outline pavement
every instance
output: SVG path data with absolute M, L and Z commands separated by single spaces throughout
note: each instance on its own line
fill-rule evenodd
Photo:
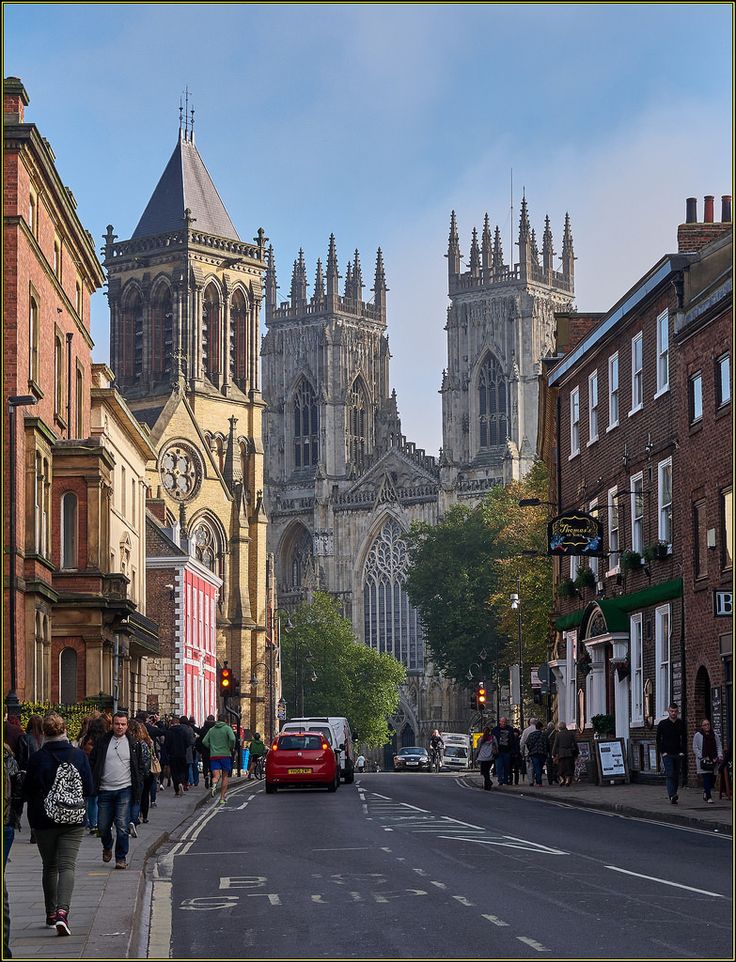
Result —
M 30 832 L 24 812 L 22 831 L 16 832 L 5 874 L 10 900 L 10 946 L 14 959 L 135 958 L 136 921 L 141 910 L 145 883 L 145 862 L 163 844 L 176 835 L 178 827 L 188 820 L 200 806 L 214 804 L 201 779 L 199 784 L 177 798 L 172 787 L 158 793 L 157 806 L 149 810 L 149 823 L 138 826 L 138 838 L 130 838 L 127 871 L 115 870 L 114 863 L 102 863 L 102 846 L 99 838 L 85 833 L 76 866 L 74 890 L 69 915 L 72 936 L 59 937 L 54 929 L 45 927 L 45 909 L 42 888 L 42 865 L 37 846 L 29 843 Z M 233 777 L 230 784 L 234 787 L 244 779 Z
M 137 957 L 136 931 L 145 887 L 145 863 L 160 846 L 177 835 L 178 828 L 202 805 L 214 804 L 202 782 L 177 799 L 171 787 L 158 794 L 157 806 L 149 811 L 149 823 L 138 827 L 139 838 L 131 838 L 127 871 L 114 870 L 114 863 L 103 864 L 100 838 L 85 835 L 76 867 L 75 886 L 69 918 L 72 935 L 61 939 L 53 929 L 47 929 L 41 883 L 42 866 L 37 847 L 29 843 L 29 833 L 25 815 L 23 831 L 16 834 L 6 872 L 11 912 L 11 948 L 14 959 L 81 958 L 109 959 Z M 681 788 L 677 807 L 669 803 L 664 786 L 637 783 L 600 786 L 579 781 L 568 788 L 557 785 L 533 788 L 528 785 L 494 787 L 493 791 L 530 798 L 551 799 L 574 806 L 610 811 L 632 817 L 667 822 L 728 835 L 732 835 L 732 802 L 715 794 L 714 805 L 706 805 L 698 788 Z M 482 777 L 475 771 L 461 777 L 472 787 L 482 791 Z M 233 778 L 230 785 L 239 785 L 243 779 Z

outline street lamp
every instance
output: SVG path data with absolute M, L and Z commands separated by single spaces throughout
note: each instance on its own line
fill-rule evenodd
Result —
M 512 610 L 516 610 L 518 614 L 518 654 L 519 676 L 519 697 L 520 727 L 523 731 L 524 725 L 523 686 L 524 671 L 523 665 L 522 624 L 521 599 L 521 583 L 520 574 L 517 577 L 517 592 L 511 594 L 510 597 Z
M 20 716 L 20 704 L 17 694 L 16 637 L 16 555 L 17 551 L 16 540 L 16 419 L 15 410 L 20 407 L 36 405 L 36 397 L 32 395 L 11 396 L 7 399 L 9 419 L 9 515 L 9 609 L 10 661 L 10 689 L 5 700 L 8 715 Z

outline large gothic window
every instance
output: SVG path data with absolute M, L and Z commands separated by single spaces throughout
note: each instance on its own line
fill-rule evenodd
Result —
M 163 378 L 171 373 L 173 356 L 173 309 L 171 291 L 167 283 L 160 283 L 154 293 L 151 303 L 151 372 L 154 378 Z
M 313 540 L 312 534 L 301 524 L 292 532 L 283 555 L 284 563 L 283 567 L 284 589 L 288 592 L 302 592 L 308 585 L 314 573 Z
M 348 461 L 358 467 L 362 465 L 368 452 L 368 439 L 369 409 L 365 391 L 360 379 L 356 378 L 349 393 L 347 409 L 347 431 Z
M 143 308 L 141 296 L 137 288 L 133 288 L 125 299 L 123 308 L 122 327 L 122 352 L 121 365 L 123 376 L 127 378 L 137 378 L 141 376 L 143 364 Z
M 233 294 L 230 305 L 231 336 L 229 349 L 230 367 L 231 376 L 239 382 L 242 388 L 247 378 L 247 369 L 249 352 L 247 339 L 248 327 L 247 305 L 243 292 L 238 289 Z
M 209 284 L 204 292 L 203 315 L 202 325 L 203 329 L 203 365 L 205 374 L 215 383 L 220 373 L 221 339 L 221 306 L 218 292 L 214 284 Z
M 508 436 L 508 419 L 507 384 L 497 360 L 492 355 L 488 355 L 481 368 L 478 387 L 479 395 L 479 430 L 480 448 L 487 448 L 497 445 L 505 444 Z
M 295 392 L 293 401 L 294 449 L 294 465 L 297 469 L 317 465 L 319 458 L 319 408 L 316 395 L 311 385 L 306 379 L 302 378 Z
M 377 651 L 390 654 L 403 663 L 409 671 L 424 671 L 424 648 L 422 631 L 418 613 L 411 605 L 405 586 L 408 566 L 408 554 L 401 527 L 393 518 L 385 523 L 369 552 L 364 567 L 364 614 L 365 642 Z

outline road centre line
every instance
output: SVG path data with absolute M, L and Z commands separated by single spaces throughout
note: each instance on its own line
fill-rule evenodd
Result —
M 482 914 L 483 919 L 484 918 L 493 924 L 500 927 L 508 927 L 510 924 L 502 920 L 496 916 L 488 914 Z
M 344 847 L 322 848 L 314 848 L 310 851 L 317 852 L 340 851 L 352 851 L 367 850 L 371 850 L 372 847 L 368 846 L 363 847 Z
M 457 895 L 452 896 L 452 898 L 457 901 L 461 904 L 468 907 L 474 907 L 476 903 L 474 903 L 465 897 Z
M 522 936 L 517 936 L 516 939 L 528 945 L 536 950 L 540 952 L 549 952 L 550 950 L 535 940 L 528 937 Z
M 727 898 L 727 896 L 675 882 L 630 871 L 611 865 L 605 865 L 604 867 L 613 871 L 666 885 L 717 898 Z
M 442 889 L 446 889 L 447 885 L 438 881 L 430 881 L 430 883 L 438 888 Z

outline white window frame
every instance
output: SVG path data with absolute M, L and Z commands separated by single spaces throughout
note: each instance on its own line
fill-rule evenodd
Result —
M 673 526 L 672 516 L 673 492 L 672 463 L 672 457 L 666 459 L 658 464 L 658 541 L 668 544 L 671 554 Z M 665 503 L 662 498 L 663 488 L 663 479 L 664 473 L 669 468 L 670 478 L 670 500 Z M 665 511 L 669 508 L 669 538 L 665 529 Z
M 570 409 L 570 451 L 569 460 L 580 454 L 580 390 L 578 386 L 571 390 L 569 399 Z
M 716 406 L 717 410 L 731 402 L 731 359 L 729 353 L 725 353 L 716 359 L 717 380 L 716 387 Z M 726 378 L 723 377 L 724 367 L 726 368 L 727 374 Z M 728 393 L 724 393 L 724 386 L 726 387 Z
M 564 720 L 569 729 L 576 727 L 577 711 L 577 646 L 578 642 L 577 631 L 567 633 L 566 659 L 567 675 L 565 715 Z
M 703 417 L 703 385 L 702 370 L 698 370 L 689 377 L 688 387 L 689 423 L 692 425 L 699 423 Z M 697 393 L 699 400 L 699 411 L 696 407 L 696 395 L 695 386 L 697 382 L 699 385 L 699 389 Z
M 597 583 L 600 577 L 599 573 L 600 569 L 600 557 L 589 557 L 589 565 L 594 574 Z M 593 517 L 598 518 L 598 500 L 595 499 L 589 503 L 589 514 Z
M 570 563 L 570 573 L 569 575 L 571 580 L 574 581 L 577 576 L 581 566 L 581 561 L 580 556 L 575 555 L 571 555 L 569 559 Z
M 630 615 L 630 651 L 631 699 L 631 723 L 642 725 L 644 721 L 643 714 L 643 623 L 642 612 Z
M 617 487 L 611 487 L 608 492 L 608 505 L 607 518 L 608 540 L 608 548 L 609 568 L 606 575 L 610 576 L 618 573 L 620 569 L 620 555 L 621 551 L 620 542 L 620 523 L 617 490 Z M 616 531 L 616 548 L 612 551 L 612 533 Z M 612 524 L 615 516 L 616 522 L 615 528 Z
M 657 342 L 656 375 L 657 390 L 654 396 L 655 399 L 669 391 L 670 383 L 669 320 L 668 310 L 666 308 L 657 318 L 656 324 Z
M 608 426 L 606 431 L 610 431 L 619 425 L 620 407 L 620 376 L 619 353 L 617 352 L 608 358 L 608 381 L 609 403 Z M 615 418 L 614 415 L 614 403 L 615 405 Z
M 589 431 L 588 447 L 596 442 L 599 436 L 598 423 L 598 407 L 599 403 L 598 386 L 598 371 L 596 370 L 589 375 L 588 382 Z
M 655 614 L 655 703 L 656 721 L 661 720 L 667 716 L 667 710 L 670 700 L 670 677 L 672 618 L 671 604 L 667 604 L 657 608 Z M 664 628 L 665 622 L 667 627 L 666 636 Z
M 631 408 L 628 415 L 631 416 L 643 408 L 644 389 L 643 378 L 644 369 L 643 346 L 643 331 L 641 331 L 631 339 Z M 636 345 L 638 341 L 641 345 L 641 363 L 639 368 L 635 367 L 636 359 Z M 638 383 L 638 391 L 635 389 Z
M 631 544 L 631 550 L 643 555 L 644 547 L 644 500 L 643 471 L 631 476 L 629 485 L 630 493 Z M 637 514 L 637 485 L 640 485 L 640 514 Z M 636 534 L 637 528 L 637 522 L 639 522 L 639 535 Z

